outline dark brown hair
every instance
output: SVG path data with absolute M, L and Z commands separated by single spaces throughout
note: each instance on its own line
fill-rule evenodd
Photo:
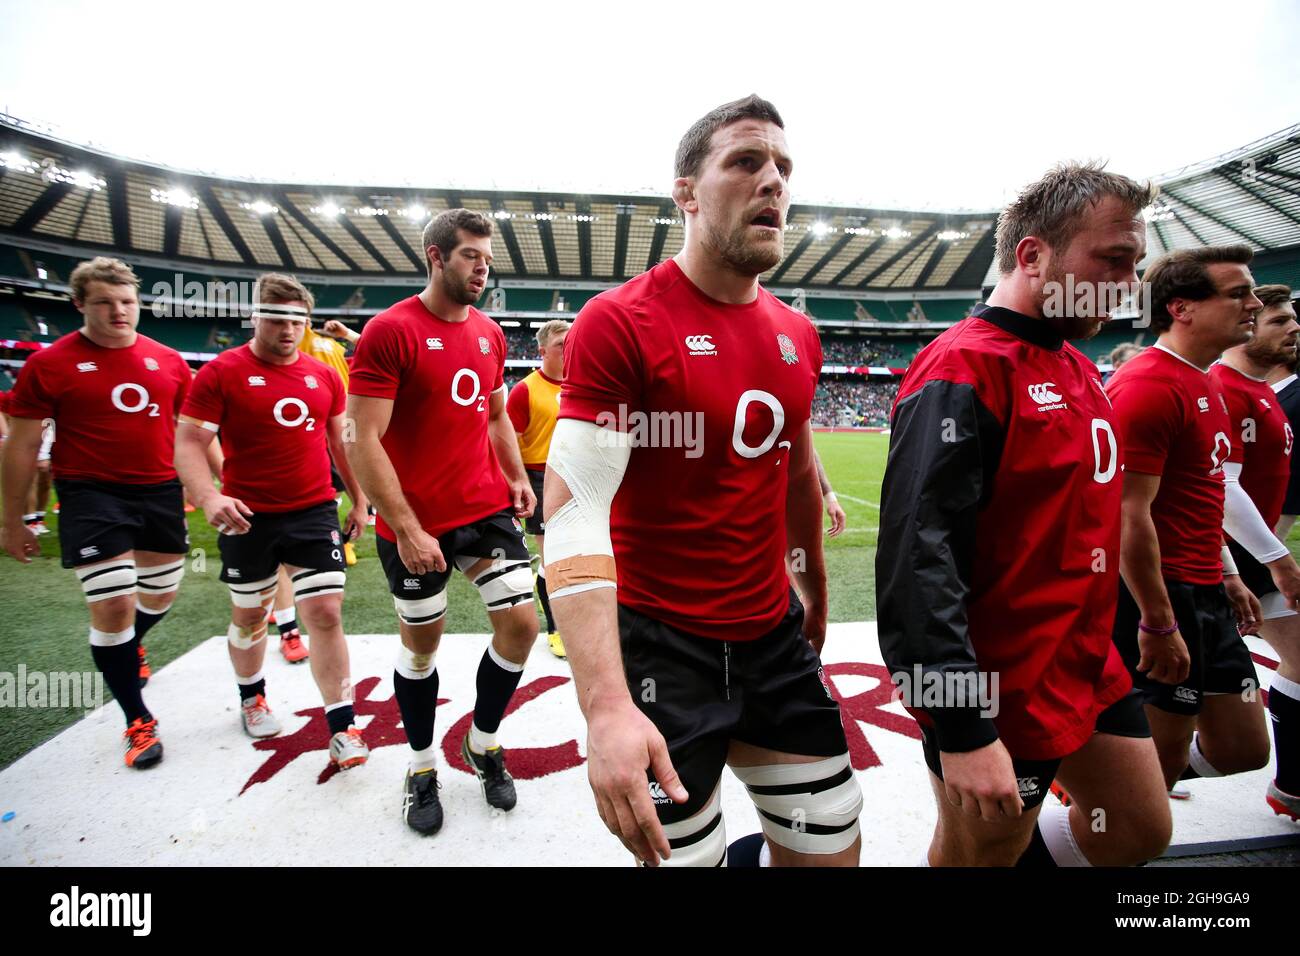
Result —
M 1253 291 L 1255 295 L 1261 302 L 1264 309 L 1275 305 L 1284 304 L 1290 301 L 1292 294 L 1291 287 L 1281 284 L 1268 284 L 1256 287 Z
M 1143 276 L 1142 294 L 1150 298 L 1151 330 L 1160 334 L 1172 327 L 1173 317 L 1167 308 L 1175 298 L 1201 302 L 1215 295 L 1216 291 L 1207 266 L 1221 263 L 1248 264 L 1253 257 L 1253 251 L 1248 245 L 1238 244 L 1176 250 L 1160 257 L 1147 268 Z
M 432 267 L 431 258 L 428 253 L 430 247 L 437 246 L 444 262 L 460 242 L 457 230 L 464 230 L 474 236 L 489 237 L 493 236 L 494 226 L 492 219 L 483 213 L 463 208 L 456 208 L 444 211 L 435 217 L 425 226 L 422 236 L 422 246 L 426 256 L 426 263 L 431 273 Z
M 743 119 L 756 119 L 770 122 L 784 130 L 784 123 L 774 105 L 754 94 L 722 105 L 710 111 L 694 123 L 682 138 L 677 149 L 675 163 L 675 178 L 696 176 L 710 152 L 713 134 L 719 129 Z

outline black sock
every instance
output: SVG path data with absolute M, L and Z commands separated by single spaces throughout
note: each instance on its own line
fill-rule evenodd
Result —
M 137 605 L 135 620 L 136 641 L 141 641 L 154 626 L 165 617 L 170 607 L 159 612 L 149 611 Z
M 250 684 L 239 683 L 238 685 L 241 703 L 265 694 L 265 679 L 261 678 L 257 681 Z
M 477 694 L 473 722 L 480 731 L 491 734 L 496 732 L 514 691 L 522 675 L 522 667 L 516 670 L 509 670 L 494 661 L 490 647 L 483 655 L 477 673 L 476 684 Z
M 420 680 L 412 680 L 394 671 L 394 689 L 409 745 L 415 750 L 423 750 L 432 745 L 439 685 L 438 673 L 435 668 L 428 677 Z
M 139 684 L 138 640 L 134 639 L 125 643 L 111 646 L 91 645 L 92 656 L 110 691 L 122 709 L 128 726 L 137 718 L 152 719 L 144 703 Z
M 1268 696 L 1268 707 L 1274 732 L 1276 763 L 1275 786 L 1286 794 L 1300 797 L 1300 699 L 1282 692 L 1275 679 Z
M 1056 868 L 1057 864 L 1046 844 L 1040 829 L 1039 823 L 1036 821 L 1029 845 L 1015 864 L 1017 868 Z
M 331 735 L 346 731 L 355 721 L 354 709 L 352 704 L 345 704 L 326 711 L 326 716 Z
M 550 607 L 545 576 L 539 574 L 536 579 L 536 589 L 539 600 L 544 613 L 547 632 L 552 633 L 556 631 L 556 628 Z

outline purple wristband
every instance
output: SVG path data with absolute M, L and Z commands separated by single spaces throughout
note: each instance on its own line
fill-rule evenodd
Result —
M 1173 625 L 1163 628 L 1152 627 L 1140 621 L 1138 627 L 1142 632 L 1156 636 L 1168 636 L 1180 630 L 1176 621 Z

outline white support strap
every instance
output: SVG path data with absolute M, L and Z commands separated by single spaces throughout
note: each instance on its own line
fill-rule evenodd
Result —
M 705 807 L 684 821 L 664 825 L 663 829 L 670 846 L 670 857 L 661 864 L 666 867 L 718 867 L 724 864 L 727 848 L 725 828 L 720 809 L 720 781 Z M 662 800 L 662 790 L 657 783 L 651 785 L 651 794 Z
M 137 574 L 134 559 L 122 559 L 99 564 L 77 567 L 75 572 L 80 582 L 88 604 L 92 604 L 116 597 L 135 594 L 137 590 Z
M 733 767 L 735 774 L 746 786 L 759 814 L 763 831 L 769 840 L 794 852 L 817 855 L 833 854 L 850 848 L 859 835 L 859 816 L 863 803 L 861 791 L 846 752 L 841 755 L 809 763 L 771 765 L 758 767 Z
M 346 573 L 338 570 L 321 571 L 304 569 L 292 576 L 291 580 L 295 603 L 308 599 L 333 594 L 342 594 L 346 583 Z
M 447 606 L 446 589 L 430 597 L 418 599 L 407 599 L 394 597 L 394 603 L 399 619 L 410 627 L 434 623 L 444 616 Z
M 517 605 L 532 602 L 533 584 L 530 562 L 525 559 L 496 559 L 471 581 L 478 590 L 486 608 L 490 612 L 506 610 Z
M 279 580 L 276 574 L 262 580 L 254 582 L 227 582 L 233 604 L 237 607 L 245 609 L 257 608 L 262 606 L 265 600 L 273 596 Z
M 400 643 L 395 668 L 396 672 L 409 680 L 422 680 L 434 674 L 435 666 L 436 650 L 427 654 L 419 654 Z
M 233 623 L 229 626 L 227 636 L 229 645 L 240 650 L 246 650 L 256 646 L 266 638 L 268 630 L 267 620 L 263 618 L 259 623 L 250 627 L 243 627 Z
M 179 557 L 174 561 L 159 566 L 137 568 L 137 587 L 146 594 L 160 595 L 177 592 L 184 574 L 184 557 Z

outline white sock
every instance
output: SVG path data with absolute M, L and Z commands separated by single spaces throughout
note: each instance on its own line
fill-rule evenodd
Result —
M 1195 733 L 1189 749 L 1189 765 L 1202 777 L 1219 777 L 1224 775 L 1212 766 L 1202 753 L 1199 744 L 1199 733 Z
M 412 750 L 410 762 L 410 768 L 412 772 L 418 772 L 426 770 L 434 769 L 436 765 L 436 743 L 422 750 Z
M 292 604 L 290 607 L 275 610 L 273 615 L 275 624 L 279 626 L 295 619 L 296 615 L 296 609 Z
M 1045 803 L 1042 807 L 1037 823 L 1047 848 L 1058 867 L 1089 867 L 1091 864 L 1081 850 L 1078 845 L 1069 822 L 1070 808 L 1053 803 Z
M 244 686 L 253 685 L 264 678 L 264 670 L 260 670 L 252 676 L 247 677 L 236 675 L 237 684 Z
M 472 724 L 469 733 L 469 747 L 472 753 L 483 755 L 489 750 L 498 747 L 496 732 L 489 734 L 479 729 L 476 724 Z

